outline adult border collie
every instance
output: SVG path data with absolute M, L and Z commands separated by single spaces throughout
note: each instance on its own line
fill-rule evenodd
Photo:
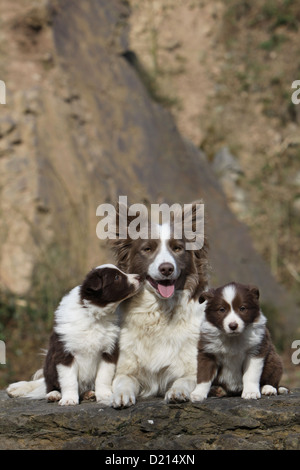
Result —
M 110 244 L 116 258 L 118 267 L 128 273 L 135 273 L 145 279 L 144 286 L 136 296 L 123 302 L 121 306 L 121 330 L 119 344 L 119 356 L 115 378 L 113 382 L 113 391 L 112 406 L 116 408 L 132 406 L 138 395 L 144 396 L 163 395 L 167 403 L 189 401 L 190 394 L 196 385 L 197 365 L 197 346 L 199 338 L 201 315 L 198 300 L 200 293 L 206 289 L 208 274 L 207 250 L 208 244 L 203 232 L 203 245 L 196 250 L 187 250 L 185 235 L 178 239 L 174 237 L 174 220 L 178 221 L 178 214 L 168 223 L 155 226 L 156 233 L 148 232 L 149 236 L 133 239 L 128 236 L 124 238 L 119 237 L 120 204 L 117 208 L 116 233 L 114 239 L 110 239 Z M 183 224 L 189 216 L 194 232 L 196 225 L 197 207 L 202 201 L 192 203 L 189 214 L 181 208 L 179 220 Z M 134 219 L 127 214 L 127 227 Z

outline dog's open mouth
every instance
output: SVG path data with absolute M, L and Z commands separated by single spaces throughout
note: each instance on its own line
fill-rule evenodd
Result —
M 173 294 L 175 290 L 175 281 L 177 280 L 161 280 L 157 281 L 152 278 L 149 276 L 145 277 L 151 285 L 151 286 L 155 288 L 163 298 L 170 298 Z

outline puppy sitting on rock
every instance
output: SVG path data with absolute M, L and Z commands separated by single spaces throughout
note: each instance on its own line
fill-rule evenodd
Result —
M 198 354 L 197 386 L 191 394 L 191 401 L 196 402 L 204 400 L 208 395 L 212 385 L 221 386 L 228 394 L 240 394 L 245 399 L 257 399 L 264 395 L 275 395 L 279 393 L 288 393 L 287 389 L 279 386 L 283 370 L 281 359 L 276 352 L 266 325 L 266 318 L 260 310 L 259 301 L 259 290 L 255 287 L 233 282 L 216 289 L 211 289 L 201 294 L 199 301 L 204 311 L 204 319 L 201 327 Z
M 94 389 L 96 400 L 106 405 L 110 404 L 112 380 L 115 372 L 117 344 L 120 330 L 117 319 L 116 310 L 119 304 L 136 293 L 141 285 L 140 277 L 134 274 L 126 274 L 112 264 L 106 264 L 98 267 L 89 272 L 81 285 L 74 288 L 62 299 L 55 313 L 54 327 L 45 361 L 42 377 L 36 380 L 13 383 L 8 387 L 7 392 L 11 397 L 23 397 L 35 399 L 46 398 L 50 401 L 59 401 L 59 405 L 78 405 L 80 395 Z

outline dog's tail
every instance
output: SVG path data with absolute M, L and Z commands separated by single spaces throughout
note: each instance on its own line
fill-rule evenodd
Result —
M 46 385 L 45 380 L 43 377 L 36 380 L 28 381 L 22 381 L 11 384 L 6 390 L 8 395 L 13 398 L 20 397 L 34 399 L 42 399 L 46 398 Z

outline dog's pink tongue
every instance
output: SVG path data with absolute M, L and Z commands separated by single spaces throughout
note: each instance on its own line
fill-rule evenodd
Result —
M 158 282 L 158 290 L 161 296 L 165 298 L 168 298 L 172 296 L 174 292 L 175 288 L 174 284 L 172 285 L 167 285 L 159 284 Z

